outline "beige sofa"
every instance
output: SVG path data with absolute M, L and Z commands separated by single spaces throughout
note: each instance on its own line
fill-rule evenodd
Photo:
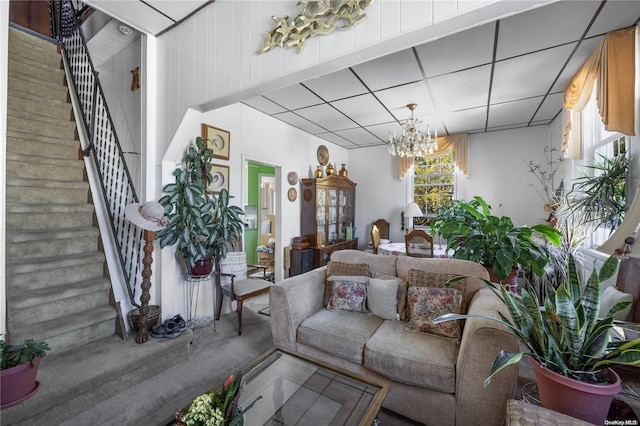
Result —
M 518 345 L 513 335 L 497 322 L 478 318 L 466 319 L 459 342 L 433 335 L 405 331 L 406 321 L 383 319 L 371 314 L 339 310 L 328 310 L 323 307 L 327 266 L 284 280 L 270 289 L 270 309 L 273 338 L 277 346 L 310 356 L 325 362 L 389 384 L 390 390 L 383 404 L 384 407 L 421 423 L 437 425 L 500 425 L 504 420 L 507 400 L 514 397 L 518 371 L 517 366 L 510 367 L 497 374 L 486 389 L 482 383 L 488 375 L 491 363 L 501 349 L 518 351 Z M 430 259 L 377 255 L 355 250 L 344 250 L 332 253 L 331 261 L 357 264 L 368 263 L 370 276 L 396 276 L 406 280 L 410 269 L 449 274 L 488 277 L 485 269 L 476 263 L 451 259 Z M 479 279 L 469 279 L 467 287 L 467 313 L 496 316 L 497 309 L 506 313 L 504 305 Z

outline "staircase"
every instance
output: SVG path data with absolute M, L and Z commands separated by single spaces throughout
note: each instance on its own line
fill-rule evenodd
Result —
M 177 339 L 152 339 L 147 344 L 137 345 L 131 336 L 124 340 L 116 336 L 117 309 L 110 304 L 111 283 L 105 276 L 105 255 L 100 250 L 100 232 L 96 224 L 89 185 L 85 177 L 84 161 L 78 159 L 79 143 L 61 61 L 55 44 L 10 27 L 9 41 L 7 121 L 6 253 L 6 282 L 8 325 L 11 341 L 20 342 L 28 338 L 46 341 L 52 350 L 40 366 L 38 392 L 26 402 L 1 412 L 2 424 L 58 424 L 90 407 L 187 359 L 191 332 L 184 333 Z M 148 362 L 160 351 L 168 357 L 159 361 Z

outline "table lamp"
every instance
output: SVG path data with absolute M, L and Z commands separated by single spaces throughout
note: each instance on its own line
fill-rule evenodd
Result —
M 409 230 L 410 226 L 413 230 L 413 217 L 420 216 L 424 215 L 423 214 L 418 205 L 414 202 L 413 202 L 409 204 L 408 204 L 404 214 L 405 218 L 408 220 L 406 228 L 406 233 L 407 233 L 411 232 Z

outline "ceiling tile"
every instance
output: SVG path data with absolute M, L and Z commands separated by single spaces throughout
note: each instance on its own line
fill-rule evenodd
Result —
M 364 129 L 360 128 L 353 128 L 355 129 L 350 129 L 338 131 L 334 132 L 338 135 L 350 141 L 355 144 L 360 146 L 377 145 L 382 142 L 375 136 L 370 133 Z
M 534 121 L 551 120 L 562 110 L 564 97 L 562 92 L 551 94 L 545 98 L 540 108 L 533 117 Z
M 556 77 L 573 49 L 574 44 L 570 44 L 551 49 L 530 54 L 503 61 L 496 62 L 491 97 L 491 103 L 498 103 L 535 96 L 543 95 L 547 93 Z
M 389 132 L 393 132 L 394 129 L 398 130 L 400 128 L 397 122 L 393 121 L 394 122 L 384 123 L 378 124 L 365 127 L 365 129 L 377 137 L 382 142 L 386 143 L 389 138 Z
M 286 111 L 285 109 L 271 101 L 267 99 L 262 96 L 258 96 L 251 99 L 244 101 L 243 103 L 256 109 L 266 114 L 270 115 L 280 113 Z
M 122 22 L 132 26 L 139 30 L 153 34 L 157 34 L 169 26 L 174 24 L 174 21 L 168 18 L 147 5 L 143 2 L 138 1 L 118 0 L 92 0 L 91 5 L 100 10 L 108 11 L 107 13 Z
M 434 114 L 436 111 L 432 100 L 425 83 L 421 81 L 419 82 L 400 86 L 376 92 L 375 96 L 384 104 L 397 120 L 403 120 L 409 118 L 411 112 L 405 105 L 415 102 L 418 106 L 414 113 L 418 116 Z
M 321 99 L 303 86 L 299 84 L 295 84 L 275 91 L 265 93 L 264 96 L 268 99 L 288 110 L 295 110 L 313 105 L 317 105 L 322 103 Z
M 348 148 L 357 148 L 358 146 L 347 140 L 333 133 L 328 132 L 326 133 L 322 133 L 315 135 L 323 139 L 336 144 L 343 147 Z
M 495 24 L 491 23 L 459 33 L 428 43 L 415 47 L 427 77 L 430 77 L 486 64 L 492 61 L 495 28 Z
M 310 90 L 326 101 L 330 102 L 335 100 L 367 93 L 367 89 L 358 79 L 350 69 L 344 69 L 324 76 L 308 80 L 302 83 Z
M 391 121 L 395 119 L 372 94 L 368 94 L 337 101 L 330 103 L 336 108 L 349 117 L 361 126 Z
M 424 79 L 412 49 L 407 49 L 402 51 L 352 67 L 359 77 L 370 90 L 375 91 Z
M 584 39 L 572 57 L 570 61 L 562 71 L 562 72 L 552 89 L 552 91 L 563 91 L 568 84 L 593 51 L 599 44 L 603 37 L 596 37 L 585 40 Z
M 518 125 L 527 125 L 532 118 L 534 113 L 543 99 L 543 97 L 532 98 L 498 104 L 491 105 L 489 111 L 488 127 L 493 128 L 503 126 L 508 126 L 513 124 Z
M 277 114 L 273 115 L 273 117 L 311 134 L 316 134 L 326 132 L 326 130 L 318 126 L 312 122 L 294 113 L 290 112 L 284 112 L 286 113 Z
M 575 41 L 581 38 L 600 3 L 599 1 L 561 1 L 501 20 L 498 39 L 496 59 L 500 60 Z
M 298 110 L 297 113 L 303 117 L 318 124 L 327 130 L 334 131 L 358 127 L 356 123 L 351 120 L 340 112 L 327 104 L 323 104 Z
M 491 71 L 491 65 L 489 65 L 431 78 L 428 81 L 431 92 L 436 102 L 436 107 L 440 113 L 479 107 L 487 104 L 490 83 Z
M 640 1 L 636 0 L 625 1 L 617 0 L 606 2 L 603 8 L 586 36 L 600 35 L 613 30 L 632 26 L 640 17 Z
M 462 111 L 458 111 L 454 113 L 445 113 L 440 115 L 441 119 L 449 134 L 461 133 L 469 131 L 469 129 L 480 129 L 484 130 L 486 124 L 487 114 L 487 107 L 481 107 Z

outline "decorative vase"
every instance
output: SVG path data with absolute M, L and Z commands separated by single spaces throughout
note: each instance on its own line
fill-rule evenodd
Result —
M 326 167 L 326 172 L 327 176 L 331 176 L 331 175 L 335 174 L 335 170 L 332 164 L 330 162 Z
M 193 277 L 203 277 L 209 275 L 212 271 L 214 263 L 213 257 L 204 259 L 198 261 L 192 266 L 185 262 L 186 264 L 187 274 Z
M 546 408 L 598 425 L 604 424 L 613 399 L 621 390 L 621 381 L 616 372 L 609 368 L 601 370 L 602 374 L 613 383 L 607 384 L 592 384 L 568 378 L 541 366 L 534 358 L 528 357 L 530 363 L 533 367 L 536 379 L 541 405 Z
M 344 177 L 348 177 L 348 172 L 346 168 L 346 163 L 345 165 L 343 162 L 342 167 L 339 172 L 339 175 Z
M 315 173 L 315 177 L 317 178 L 321 178 L 323 177 L 323 173 L 322 169 L 320 165 L 318 165 L 316 170 Z
M 494 273 L 492 268 L 486 268 L 488 272 L 490 277 L 490 281 L 496 283 L 500 283 L 506 288 L 517 294 L 518 290 L 517 272 L 516 268 L 512 269 L 511 273 L 507 277 L 501 281 L 497 279 Z
M 39 388 L 39 384 L 36 379 L 39 364 L 43 357 L 39 357 L 30 362 L 26 363 L 0 371 L 0 408 L 5 409 L 25 401 L 34 395 Z

